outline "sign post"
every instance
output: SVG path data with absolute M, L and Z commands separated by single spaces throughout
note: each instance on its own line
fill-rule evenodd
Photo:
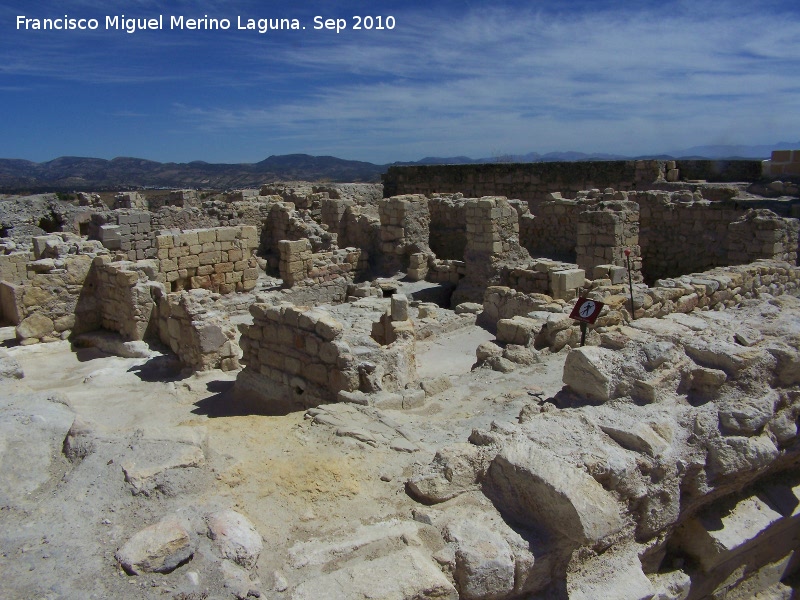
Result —
M 569 316 L 573 319 L 579 321 L 581 330 L 581 347 L 584 347 L 588 324 L 594 324 L 605 303 L 584 297 L 580 297 L 576 303 L 572 311 Z
M 631 305 L 631 320 L 635 320 L 635 316 L 634 299 L 632 283 L 632 272 L 630 258 L 631 251 L 628 247 L 623 251 L 626 257 L 627 267 L 629 279 L 629 285 Z

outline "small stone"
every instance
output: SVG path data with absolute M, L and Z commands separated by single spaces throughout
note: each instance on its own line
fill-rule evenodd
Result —
M 135 575 L 148 572 L 168 573 L 193 557 L 194 547 L 189 534 L 178 516 L 173 514 L 167 516 L 157 523 L 137 532 L 116 554 L 117 560 L 128 573 Z
M 206 518 L 209 530 L 209 538 L 215 542 L 215 547 L 222 557 L 233 561 L 245 568 L 250 569 L 254 567 L 263 548 L 262 538 L 249 520 L 238 512 L 229 509 L 210 514 Z
M 274 574 L 274 589 L 279 592 L 282 592 L 288 589 L 288 582 L 284 576 L 280 572 L 276 571 Z

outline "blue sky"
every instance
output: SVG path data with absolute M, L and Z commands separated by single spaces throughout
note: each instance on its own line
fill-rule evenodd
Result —
M 161 161 L 256 162 L 274 154 L 305 153 L 382 163 L 436 156 L 488 157 L 516 153 L 576 150 L 628 154 L 658 153 L 705 144 L 764 144 L 800 140 L 800 2 L 637 1 L 633 2 L 573 1 L 481 2 L 447 0 L 297 3 L 258 1 L 43 0 L 35 2 L 0 2 L 0 157 L 44 161 L 65 155 L 100 157 L 132 156 Z M 36 31 L 16 28 L 18 18 L 97 18 L 100 27 L 93 31 Z M 105 29 L 106 16 L 149 18 L 164 15 L 164 30 L 130 33 Z M 168 28 L 171 16 L 229 18 L 232 27 L 226 31 L 181 31 Z M 237 29 L 237 18 L 297 18 L 306 30 L 257 32 Z M 353 31 L 354 15 L 394 16 L 394 29 Z M 346 19 L 346 31 L 314 30 L 314 16 Z

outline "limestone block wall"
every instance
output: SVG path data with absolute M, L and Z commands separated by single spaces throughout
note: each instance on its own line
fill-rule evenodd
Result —
M 27 263 L 33 259 L 33 253 L 26 251 L 15 251 L 7 254 L 0 254 L 0 281 L 15 283 L 25 283 L 28 279 Z
M 639 284 L 635 287 L 634 306 L 636 319 L 651 317 L 659 318 L 672 313 L 689 313 L 698 308 L 719 310 L 737 305 L 744 300 L 758 297 L 763 294 L 800 296 L 800 267 L 785 262 L 760 260 L 749 264 L 717 268 L 672 279 L 658 280 L 652 288 Z M 484 297 L 482 319 L 487 326 L 498 326 L 501 321 L 515 319 L 513 330 L 524 326 L 530 329 L 530 339 L 555 351 L 580 338 L 577 324 L 566 316 L 563 303 L 554 302 L 554 297 L 540 293 L 525 293 L 506 286 L 494 286 L 487 289 Z M 611 285 L 602 284 L 588 292 L 589 297 L 604 302 L 605 306 L 595 325 L 599 328 L 613 327 L 627 323 L 630 319 L 630 302 L 627 284 Z M 548 322 L 547 331 L 542 327 Z
M 466 263 L 462 260 L 441 260 L 437 258 L 428 257 L 426 276 L 422 279 L 435 283 L 450 283 L 457 284 L 466 274 Z
M 146 197 L 142 194 L 138 192 L 122 192 L 115 195 L 114 200 L 114 209 L 132 209 L 147 210 L 148 208 Z
M 754 298 L 762 294 L 777 296 L 783 294 L 800 295 L 800 267 L 785 262 L 765 260 L 759 260 L 749 264 L 715 268 L 704 272 L 657 280 L 652 287 L 635 287 L 634 305 L 636 318 L 645 317 L 661 317 L 674 312 L 688 313 L 697 308 L 720 309 L 733 306 L 745 299 Z M 629 310 L 630 302 L 626 294 L 627 285 L 605 286 L 592 291 L 589 296 L 602 300 L 608 307 L 598 320 L 599 324 L 607 326 L 622 323 L 625 319 L 622 309 Z
M 590 274 L 597 265 L 613 265 L 627 267 L 628 259 L 625 254 L 626 249 L 630 252 L 631 271 L 634 283 L 642 280 L 641 270 L 642 266 L 641 251 L 639 244 L 639 205 L 634 202 L 623 200 L 603 201 L 578 214 L 576 254 L 576 264 Z
M 761 161 L 738 161 L 688 160 L 674 161 L 674 166 L 658 160 L 629 161 L 558 162 L 550 163 L 511 163 L 404 166 L 390 167 L 382 177 L 385 197 L 404 194 L 460 193 L 467 197 L 498 195 L 525 200 L 542 200 L 551 192 L 575 192 L 588 189 L 613 187 L 618 190 L 647 190 L 655 181 L 678 180 L 705 180 L 711 182 L 756 181 L 761 177 Z
M 371 267 L 376 267 L 381 241 L 381 228 L 380 219 L 377 214 L 373 214 L 375 207 L 352 206 L 347 208 L 343 218 L 344 231 L 340 233 L 338 240 L 340 247 L 353 247 L 361 249 L 364 257 L 368 260 Z
M 532 219 L 520 219 L 520 242 L 532 256 L 571 261 L 575 261 L 575 249 L 577 237 L 577 230 L 578 214 L 586 209 L 585 204 L 579 200 L 558 198 L 540 203 L 534 210 Z
M 466 199 L 460 194 L 448 195 L 434 194 L 428 203 L 430 215 L 430 226 L 429 245 L 431 250 L 435 253 L 437 258 L 445 260 L 463 260 L 466 244 Z
M 797 245 L 793 242 L 798 220 L 782 218 L 762 208 L 748 216 L 747 207 L 734 201 L 710 202 L 688 192 L 671 193 L 663 192 L 642 192 L 628 196 L 640 205 L 640 227 L 639 242 L 642 254 L 642 271 L 646 281 L 692 272 L 703 271 L 713 267 L 744 263 L 760 258 L 797 262 Z
M 155 211 L 151 212 L 151 224 L 154 235 L 162 230 L 180 229 L 180 230 L 216 227 L 223 225 L 234 225 L 240 223 L 229 223 L 228 219 L 237 215 L 228 204 L 217 202 L 209 202 L 203 208 L 193 207 L 164 206 Z
M 325 251 L 337 246 L 338 240 L 337 233 L 326 230 L 317 222 L 313 218 L 308 211 L 298 211 L 292 202 L 272 202 L 261 235 L 260 253 L 267 258 L 270 268 L 277 271 L 280 252 L 278 244 L 282 240 L 297 241 L 305 238 L 310 241 L 313 251 L 318 252 Z
M 504 197 L 470 198 L 466 204 L 466 231 L 467 243 L 464 257 L 465 267 L 465 277 L 461 280 L 452 300 L 455 304 L 467 301 L 481 302 L 484 288 L 499 283 L 503 267 L 520 266 L 531 261 L 530 256 L 519 244 L 519 222 L 517 212 Z
M 155 281 L 158 273 L 157 261 L 112 261 L 105 257 L 99 257 L 94 260 L 93 269 L 96 279 L 95 293 L 100 320 L 98 327 L 119 333 L 125 341 L 139 341 L 155 333 L 154 325 L 157 314 L 157 298 L 164 294 L 163 285 Z
M 285 304 L 276 306 L 255 303 L 249 310 L 254 320 L 253 325 L 242 325 L 240 343 L 243 353 L 242 361 L 245 366 L 237 378 L 236 389 L 251 392 L 269 402 L 307 407 L 336 401 L 339 391 L 354 391 L 359 389 L 358 361 L 351 348 L 343 339 L 343 326 L 324 311 Z
M 337 242 L 340 247 L 355 247 L 361 249 L 368 261 L 377 258 L 380 245 L 380 218 L 375 214 L 371 214 L 370 208 L 377 210 L 377 206 L 367 208 L 359 206 L 354 199 L 340 199 L 324 198 L 321 203 L 321 222 L 323 227 L 327 227 L 329 232 L 336 235 Z
M 546 294 L 556 299 L 569 300 L 576 298 L 586 279 L 586 272 L 575 264 L 545 259 L 535 259 L 524 267 L 503 268 L 500 283 L 522 293 Z
M 408 256 L 417 252 L 430 253 L 428 241 L 430 237 L 430 214 L 428 204 L 428 199 L 421 195 L 404 195 L 381 200 L 378 205 L 380 221 L 380 246 L 382 269 L 386 273 L 401 270 L 405 270 L 408 266 Z
M 184 207 L 196 206 L 200 203 L 197 190 L 185 189 L 183 190 L 172 190 L 167 197 L 167 206 Z
M 197 371 L 219 368 L 224 371 L 234 370 L 239 367 L 238 359 L 241 351 L 236 341 L 236 329 L 224 314 L 212 308 L 211 292 L 202 289 L 160 295 L 157 301 L 158 338 L 178 356 L 183 364 Z
M 17 325 L 16 334 L 22 345 L 66 339 L 72 333 L 79 333 L 95 329 L 99 324 L 98 303 L 95 293 L 96 282 L 91 271 L 93 255 L 70 255 L 57 260 L 45 259 L 28 263 L 30 277 L 24 284 L 0 283 L 4 316 Z
M 785 175 L 796 177 L 800 177 L 800 150 L 780 150 L 771 152 L 771 159 L 762 162 L 762 173 L 764 177 L 772 177 Z
M 115 211 L 92 214 L 88 229 L 89 238 L 99 240 L 108 250 L 126 253 L 129 260 L 139 260 L 155 257 L 155 233 L 151 221 L 152 214 L 148 211 L 124 210 Z
M 362 252 L 357 248 L 336 249 L 328 252 L 314 253 L 308 238 L 296 241 L 284 240 L 279 241 L 280 256 L 279 271 L 285 285 L 291 287 L 299 285 L 311 285 L 324 284 L 333 280 L 342 278 L 351 282 L 358 272 L 366 267 L 362 257 Z
M 253 255 L 259 244 L 257 229 L 253 225 L 190 230 L 172 233 L 164 232 L 157 236 L 155 248 L 159 266 L 160 279 L 169 285 L 171 291 L 202 288 L 225 294 L 237 291 L 249 291 L 255 287 L 258 276 L 258 265 Z
M 728 231 L 727 258 L 729 263 L 734 264 L 748 263 L 760 258 L 764 258 L 789 262 L 797 265 L 798 252 L 798 231 L 800 223 L 797 219 L 786 219 L 780 218 L 771 211 L 762 209 L 750 211 L 735 221 L 729 224 Z

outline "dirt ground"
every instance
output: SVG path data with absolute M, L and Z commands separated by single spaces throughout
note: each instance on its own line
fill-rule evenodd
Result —
M 214 556 L 199 556 L 169 574 L 132 577 L 122 571 L 113 555 L 131 536 L 169 512 L 201 513 L 212 508 L 232 508 L 249 518 L 265 541 L 252 586 L 268 597 L 308 576 L 296 567 L 297 545 L 352 536 L 361 527 L 408 518 L 419 504 L 409 497 L 404 486 L 415 465 L 428 465 L 438 449 L 450 443 L 465 442 L 473 428 L 488 428 L 493 421 L 513 421 L 533 394 L 553 395 L 560 389 L 564 355 L 545 356 L 541 362 L 505 375 L 486 369 L 471 371 L 477 345 L 494 337 L 476 325 L 418 342 L 418 369 L 421 379 L 448 375 L 453 386 L 411 411 L 368 409 L 333 416 L 326 422 L 303 412 L 269 416 L 269 409 L 237 398 L 233 390 L 234 373 L 183 374 L 169 357 L 154 352 L 150 358 L 121 358 L 90 349 L 74 349 L 67 341 L 7 349 L 24 371 L 23 380 L 6 380 L 7 403 L 24 411 L 31 399 L 67 406 L 93 441 L 93 451 L 80 462 L 70 462 L 60 453 L 46 459 L 47 481 L 27 496 L 0 508 L 0 596 L 7 598 L 54 598 L 227 597 Z M 167 455 L 177 443 L 200 447 L 203 459 L 188 466 L 164 469 L 159 485 L 148 494 L 133 494 L 123 472 L 127 455 L 147 440 L 167 444 Z M 24 461 L 29 448 L 22 439 L 4 452 L 3 461 Z M 0 329 L 2 339 L 13 339 L 13 328 Z M 50 433 L 54 447 L 62 443 L 57 430 Z M 330 426 L 338 417 L 354 427 Z M 160 457 L 155 455 L 153 470 L 158 472 Z M 398 449 L 393 437 L 406 440 Z

